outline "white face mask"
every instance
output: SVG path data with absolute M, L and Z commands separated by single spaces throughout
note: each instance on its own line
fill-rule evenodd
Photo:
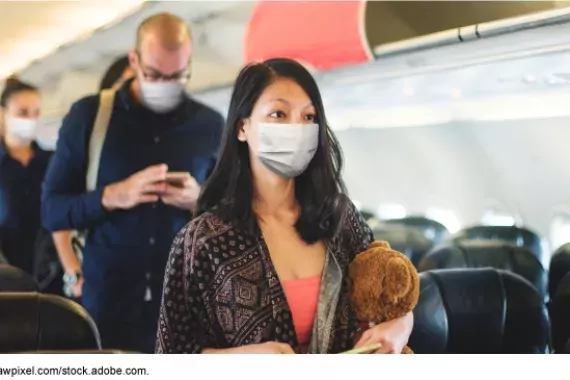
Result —
M 304 172 L 310 163 L 318 148 L 319 124 L 292 124 L 270 123 L 258 123 L 259 140 L 257 152 L 257 156 L 262 163 L 268 168 L 277 174 L 285 178 L 292 178 L 296 177 Z
M 156 113 L 165 113 L 171 111 L 177 107 L 181 102 L 184 89 L 184 84 L 177 82 L 150 82 L 142 80 L 140 82 L 142 100 L 145 106 Z
M 6 133 L 11 136 L 16 138 L 24 142 L 27 142 L 33 140 L 36 134 L 37 125 L 38 123 L 37 119 L 19 118 L 6 116 Z

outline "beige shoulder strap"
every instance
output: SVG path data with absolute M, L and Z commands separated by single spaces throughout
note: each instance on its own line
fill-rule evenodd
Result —
M 98 111 L 94 123 L 89 143 L 88 159 L 88 163 L 86 179 L 86 191 L 92 191 L 96 189 L 102 147 L 105 140 L 106 135 L 113 108 L 115 95 L 115 90 L 101 90 Z

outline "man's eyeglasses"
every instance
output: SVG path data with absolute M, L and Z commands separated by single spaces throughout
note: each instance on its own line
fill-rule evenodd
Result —
M 174 82 L 176 81 L 186 83 L 190 78 L 191 74 L 186 70 L 181 73 L 176 73 L 171 75 L 167 75 L 154 71 L 150 73 L 144 71 L 144 69 L 140 69 L 145 80 L 156 82 L 161 81 Z
M 139 64 L 144 79 L 153 82 L 163 81 L 172 82 L 179 82 L 186 83 L 190 79 L 191 75 L 189 67 L 178 72 L 173 74 L 167 75 L 160 72 L 152 68 L 148 68 L 143 64 L 141 58 L 140 53 L 137 52 Z

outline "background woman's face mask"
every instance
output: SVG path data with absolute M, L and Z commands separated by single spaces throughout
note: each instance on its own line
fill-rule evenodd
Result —
M 292 124 L 270 123 L 260 123 L 257 125 L 259 137 L 258 146 L 256 154 L 259 159 L 268 169 L 285 178 L 292 178 L 296 177 L 304 172 L 310 163 L 318 148 L 319 124 Z
M 33 140 L 35 136 L 38 122 L 37 119 L 25 118 L 20 118 L 7 116 L 5 120 L 6 124 L 6 134 L 16 138 L 24 142 L 27 142 Z

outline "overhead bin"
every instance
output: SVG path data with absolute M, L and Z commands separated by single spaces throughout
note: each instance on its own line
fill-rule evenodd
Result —
M 559 91 L 565 83 L 570 84 L 570 74 L 567 69 L 570 56 L 570 4 L 549 2 L 509 3 L 441 2 L 433 5 L 435 13 L 448 16 L 452 13 L 470 13 L 470 18 L 463 16 L 450 16 L 448 21 L 438 16 L 421 28 L 421 20 L 409 14 L 408 2 L 366 2 L 360 10 L 366 16 L 359 20 L 369 23 L 365 28 L 370 45 L 378 42 L 370 25 L 374 22 L 387 25 L 385 29 L 397 30 L 396 23 L 409 25 L 417 21 L 416 30 L 407 34 L 393 32 L 384 44 L 374 47 L 376 59 L 358 64 L 344 64 L 338 61 L 335 69 L 322 71 L 316 74 L 333 125 L 339 129 L 355 125 L 374 127 L 438 124 L 454 120 L 470 120 L 474 117 L 497 120 L 513 117 L 544 117 L 560 114 L 560 109 L 567 113 L 567 97 L 560 97 Z M 258 26 L 249 29 L 248 38 L 258 33 L 257 43 L 267 44 L 267 51 L 257 46 L 255 54 L 246 55 L 246 59 L 253 60 L 275 56 L 302 56 L 305 63 L 318 62 L 323 56 L 336 53 L 325 53 L 325 49 L 336 49 L 335 44 L 311 42 L 317 48 L 309 49 L 307 44 L 294 51 L 292 44 L 283 48 L 274 40 L 275 29 Z M 202 94 L 209 104 L 215 105 L 224 112 L 229 98 L 229 89 L 207 91 Z M 314 8 L 312 26 L 327 23 Z M 440 31 L 436 30 L 477 21 L 483 22 Z M 302 20 L 303 3 L 296 8 L 296 16 Z M 499 101 L 505 106 L 500 109 L 487 107 Z M 539 97 L 527 95 L 537 91 L 541 92 Z M 386 42 L 398 38 L 408 38 L 398 42 Z M 353 23 L 345 28 L 362 28 Z M 542 107 L 525 106 L 537 103 Z M 420 35 L 430 31 L 436 31 L 432 34 Z M 278 38 L 287 38 L 286 32 Z M 424 18 L 432 18 L 431 13 Z M 451 101 L 454 109 L 449 109 Z M 292 7 L 299 3 L 290 3 Z M 270 7 L 270 2 L 263 6 Z
M 405 1 L 293 2 L 259 1 L 252 13 L 245 38 L 246 61 L 256 61 L 274 57 L 288 57 L 298 59 L 316 70 L 327 70 L 370 61 L 376 56 L 450 44 L 497 34 L 497 31 L 506 32 L 539 25 L 543 20 L 560 21 L 560 16 L 565 16 L 563 9 L 570 5 L 565 2 L 516 2 L 506 1 L 492 2 L 470 1 Z M 510 20 L 497 29 L 493 23 L 502 20 Z M 535 17 L 539 12 L 543 17 Z
M 369 1 L 366 8 L 365 28 L 368 41 L 371 47 L 379 48 L 383 45 L 429 35 L 441 32 L 455 30 L 455 33 L 449 33 L 448 40 L 453 41 L 459 41 L 468 37 L 459 35 L 459 28 L 481 24 L 561 8 L 569 5 L 568 3 L 547 1 L 542 2 L 500 1 L 442 1 Z
M 295 59 L 316 70 L 327 70 L 349 65 L 370 61 L 373 57 L 366 35 L 364 27 L 364 21 L 368 3 L 364 1 L 349 1 L 343 2 L 331 1 L 302 1 L 288 2 L 260 1 L 254 9 L 248 24 L 245 39 L 245 57 L 247 62 L 256 61 L 277 57 L 286 57 Z

